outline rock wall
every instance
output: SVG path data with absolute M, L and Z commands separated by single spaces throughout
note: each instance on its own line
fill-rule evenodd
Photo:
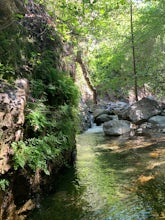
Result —
M 23 134 L 24 114 L 25 107 L 28 90 L 28 83 L 26 79 L 18 79 L 20 80 L 16 80 L 15 85 L 12 86 L 3 81 L 0 81 L 0 159 L 1 157 L 0 164 L 0 174 L 5 174 L 10 168 L 9 162 L 10 156 L 12 153 L 10 149 L 10 143 L 13 141 L 17 141 L 23 138 Z
M 23 127 L 25 119 L 24 114 L 26 103 L 28 91 L 28 81 L 25 79 L 19 79 L 15 81 L 15 84 L 11 85 L 4 81 L 0 81 L 0 175 L 1 179 L 5 178 L 8 174 L 10 177 L 10 173 L 12 173 L 12 166 L 10 162 L 10 159 L 13 153 L 10 147 L 11 142 L 19 140 L 23 138 Z M 15 216 L 16 206 L 14 203 L 13 191 L 9 189 L 8 191 L 4 193 L 0 192 L 1 196 L 0 197 L 0 219 L 18 219 Z
M 16 13 L 20 13 L 21 11 L 21 14 L 24 10 L 23 1 L 17 0 L 1 0 L 0 3 L 0 30 L 2 30 L 9 26 L 13 22 L 14 18 L 14 14 Z

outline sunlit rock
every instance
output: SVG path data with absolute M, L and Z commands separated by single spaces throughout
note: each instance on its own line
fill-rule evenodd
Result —
M 115 102 L 110 102 L 107 104 L 107 108 L 108 110 L 119 111 L 123 110 L 128 108 L 129 104 L 125 102 L 119 101 Z
M 146 121 L 151 117 L 157 115 L 161 113 L 161 109 L 157 101 L 149 99 L 150 98 L 144 98 L 130 106 L 126 112 L 124 113 L 126 118 L 127 118 L 131 121 L 136 124 L 140 124 L 145 121 Z
M 114 136 L 118 136 L 128 132 L 130 132 L 131 128 L 129 127 L 131 127 L 131 123 L 129 121 L 123 120 L 113 120 L 111 121 L 105 122 L 103 125 L 103 130 L 106 135 Z

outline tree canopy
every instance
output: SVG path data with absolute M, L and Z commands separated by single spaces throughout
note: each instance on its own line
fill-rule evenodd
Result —
M 75 50 L 82 50 L 85 55 L 85 62 L 89 65 L 90 75 L 95 85 L 97 86 L 100 93 L 104 92 L 127 95 L 128 91 L 135 86 L 135 76 L 137 79 L 137 85 L 138 89 L 147 86 L 151 93 L 161 96 L 165 87 L 164 80 L 165 67 L 164 58 L 164 43 L 165 15 L 164 17 L 165 4 L 163 0 L 103 0 L 99 1 L 95 0 L 67 0 L 55 1 L 49 0 L 48 2 L 42 1 L 37 1 L 44 4 L 49 9 L 49 14 L 54 17 L 57 28 L 64 40 L 75 46 Z M 131 12 L 132 14 L 132 23 L 134 55 L 134 61 L 136 64 L 136 73 L 134 73 L 132 56 L 131 21 Z

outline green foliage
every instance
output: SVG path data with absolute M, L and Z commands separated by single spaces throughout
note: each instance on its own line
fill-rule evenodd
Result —
M 127 93 L 134 85 L 134 77 L 132 65 L 132 52 L 131 47 L 130 24 L 130 5 L 128 3 L 112 11 L 112 16 L 108 17 L 104 26 L 100 26 L 99 30 L 102 34 L 101 39 L 94 38 L 96 46 L 91 47 L 90 65 L 92 74 L 93 81 L 101 93 L 105 91 L 110 93 L 120 93 L 122 89 L 124 93 L 127 97 Z M 152 92 L 156 95 L 161 94 L 164 89 L 163 77 L 165 68 L 164 57 L 164 24 L 165 22 L 163 14 L 162 14 L 165 8 L 165 4 L 161 1 L 151 1 L 146 4 L 143 0 L 143 4 L 133 1 L 133 17 L 134 39 L 135 53 L 137 72 L 138 86 L 140 87 L 145 84 L 149 85 Z
M 51 99 L 54 99 L 54 104 L 57 105 L 64 105 L 66 104 L 72 106 L 77 106 L 78 102 L 79 94 L 79 92 L 73 81 L 70 77 L 65 76 L 63 72 L 59 72 L 58 75 L 57 79 L 53 81 L 54 82 L 48 84 L 48 88 L 47 89 L 49 94 L 51 95 Z
M 32 79 L 31 82 L 31 86 L 30 84 L 31 90 L 31 94 L 34 99 L 38 100 L 42 100 L 42 102 L 46 101 L 46 95 L 45 90 L 46 86 L 42 80 L 41 79 L 37 79 L 37 80 Z
M 47 162 L 51 160 L 55 161 L 62 157 L 63 152 L 70 149 L 74 148 L 75 144 L 75 124 L 73 116 L 71 107 L 67 106 L 61 106 L 57 112 L 51 116 L 51 124 L 48 120 L 43 127 L 47 129 L 47 135 L 36 138 L 26 139 L 25 141 L 13 142 L 12 147 L 14 151 L 13 162 L 14 160 L 14 168 L 17 169 L 20 167 L 23 168 L 30 167 L 34 172 L 38 168 L 44 171 L 49 176 L 49 171 L 47 166 Z
M 1 63 L 0 64 L 0 75 L 1 79 L 6 79 L 11 82 L 14 80 L 16 74 L 14 68 L 13 67 L 9 65 L 5 65 Z
M 47 121 L 45 113 L 46 109 L 46 106 L 42 103 L 36 103 L 35 108 L 33 108 L 31 109 L 29 114 L 26 117 L 27 121 L 29 126 L 33 127 L 34 131 L 41 131 L 48 125 L 48 121 Z
M 61 133 L 64 137 L 67 137 L 66 148 L 74 148 L 75 144 L 75 136 L 77 128 L 78 116 L 76 115 L 78 115 L 75 107 L 72 107 L 68 105 L 62 105 L 64 106 L 60 106 L 59 109 L 58 118 L 60 118 L 56 126 L 57 131 Z
M 31 18 L 32 26 L 20 13 L 15 14 L 16 20 L 25 22 L 27 31 L 23 31 L 23 27 L 16 25 L 4 31 L 0 36 L 0 62 L 4 64 L 7 69 L 9 67 L 14 68 L 10 75 L 14 73 L 22 73 L 17 66 L 26 66 L 29 62 L 32 67 L 31 74 L 27 74 L 30 80 L 39 80 L 44 85 L 41 89 L 46 97 L 49 104 L 55 106 L 67 104 L 71 101 L 73 103 L 76 98 L 71 99 L 70 94 L 75 94 L 73 87 L 66 89 L 67 85 L 71 85 L 66 78 L 66 74 L 59 71 L 61 56 L 63 42 L 68 42 L 72 45 L 76 46 L 75 51 L 80 48 L 90 53 L 91 74 L 95 84 L 100 90 L 104 85 L 106 90 L 110 88 L 114 91 L 116 88 L 121 86 L 123 90 L 128 91 L 133 85 L 134 80 L 132 72 L 132 60 L 130 30 L 130 1 L 122 0 L 108 0 L 95 1 L 97 0 L 69 1 L 63 0 L 59 1 L 49 0 L 50 1 L 38 0 L 34 0 L 33 8 L 42 5 L 51 17 L 43 16 L 42 19 Z M 163 0 L 148 0 L 144 1 L 132 1 L 133 5 L 133 22 L 135 37 L 136 62 L 137 66 L 138 85 L 141 86 L 145 83 L 152 86 L 153 90 L 161 84 L 161 88 L 164 89 L 162 84 L 164 73 L 164 13 L 165 5 Z M 48 22 L 55 22 L 55 27 Z M 160 77 L 153 77 L 156 75 L 160 74 Z M 25 4 L 29 2 L 24 0 Z
M 78 26 L 77 18 L 72 17 L 72 22 L 66 22 L 67 24 L 59 18 L 56 18 L 56 26 L 52 25 L 54 19 L 48 15 L 43 6 L 41 11 L 39 4 L 45 5 L 45 1 L 36 0 L 33 5 L 32 14 L 35 16 L 29 16 L 30 14 L 25 16 L 20 13 L 15 14 L 12 18 L 17 21 L 0 33 L 0 75 L 2 79 L 10 80 L 10 78 L 15 79 L 20 77 L 29 79 L 30 85 L 30 91 L 27 102 L 24 129 L 24 140 L 12 143 L 11 146 L 14 152 L 13 159 L 13 165 L 15 170 L 20 168 L 33 170 L 40 169 L 49 176 L 48 161 L 57 161 L 63 159 L 63 153 L 67 150 L 72 150 L 75 146 L 75 133 L 76 109 L 79 99 L 79 92 L 73 81 L 67 72 L 62 71 L 63 62 L 62 60 L 63 50 L 62 52 L 63 42 L 59 35 L 65 40 L 72 39 L 66 34 L 65 30 L 70 30 L 71 25 L 76 32 L 79 28 L 74 27 L 74 23 Z M 47 7 L 53 6 L 58 4 L 62 6 L 61 2 L 47 1 Z M 69 3 L 69 11 L 70 9 L 74 11 L 74 3 Z M 3 190 L 7 186 L 7 182 L 3 181 L 1 183 Z M 27 5 L 28 1 L 24 0 Z M 48 13 L 51 14 L 50 8 Z M 68 6 L 64 9 L 68 10 Z M 60 29 L 60 35 L 58 29 Z
M 9 181 L 6 179 L 1 179 L 0 182 L 0 186 L 1 190 L 5 191 L 6 189 L 9 185 Z
M 17 71 L 19 67 L 24 61 L 26 50 L 27 43 L 25 35 L 23 30 L 19 29 L 19 25 L 15 23 L 12 25 L 0 32 L 0 62 L 8 69 L 10 69 L 11 76 L 15 78 L 14 79 L 16 78 L 16 74 L 19 75 Z M 7 77 L 9 77 L 9 72 L 5 72 L 7 73 Z
M 72 106 L 66 104 L 58 107 L 55 111 L 50 105 L 50 110 L 42 103 L 35 103 L 33 107 L 33 112 L 32 110 L 28 113 L 26 117 L 27 123 L 26 123 L 28 128 L 31 126 L 33 129 L 33 136 L 37 137 L 27 138 L 25 141 L 13 142 L 12 145 L 14 152 L 13 160 L 15 169 L 22 168 L 28 168 L 28 167 L 34 171 L 38 168 L 42 170 L 45 174 L 49 175 L 49 172 L 47 164 L 49 160 L 57 161 L 61 158 L 63 158 L 63 153 L 67 150 L 72 150 L 75 146 L 75 130 L 76 132 L 75 123 L 75 108 Z
M 15 18 L 20 19 L 24 18 L 24 15 L 20 14 L 21 13 L 17 13 L 13 16 L 15 16 Z
M 47 101 L 47 104 L 55 106 L 67 104 L 72 105 L 77 105 L 78 102 L 79 94 L 78 90 L 74 84 L 73 80 L 70 77 L 68 73 L 64 72 L 58 68 L 58 67 L 60 59 L 59 53 L 60 55 L 60 49 L 58 50 L 54 50 L 50 48 L 49 50 L 46 45 L 46 49 L 41 53 L 33 52 L 31 52 L 31 58 L 30 62 L 32 65 L 34 69 L 31 81 L 32 94 L 34 98 L 44 99 L 44 97 Z
M 14 160 L 14 169 L 16 170 L 20 167 L 22 168 L 29 167 L 34 171 L 38 168 L 43 171 L 44 171 L 45 174 L 49 175 L 49 169 L 48 171 L 47 161 L 57 159 L 57 157 L 59 157 L 62 152 L 63 148 L 60 146 L 65 143 L 64 142 L 64 137 L 62 140 L 60 136 L 58 137 L 53 136 L 55 135 L 48 135 L 40 139 L 34 138 L 24 141 L 14 142 L 12 143 L 12 147 L 14 151 L 13 162 Z

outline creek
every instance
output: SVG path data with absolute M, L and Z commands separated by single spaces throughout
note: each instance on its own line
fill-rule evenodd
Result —
M 103 134 L 100 127 L 94 127 L 86 132 L 77 136 L 77 157 L 74 167 L 68 169 L 61 175 L 56 184 L 54 193 L 46 198 L 42 201 L 40 209 L 34 211 L 29 218 L 31 220 L 146 220 L 154 220 L 165 219 L 165 138 L 156 136 L 155 137 L 133 136 L 108 137 Z

